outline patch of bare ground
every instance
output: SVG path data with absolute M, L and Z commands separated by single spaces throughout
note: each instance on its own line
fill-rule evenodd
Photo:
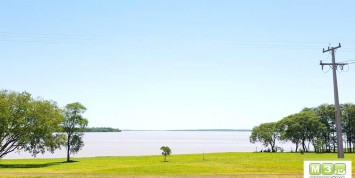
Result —
M 36 173 L 34 174 L 24 173 L 5 172 L 1 173 L 0 171 L 0 178 L 1 176 L 16 177 L 54 177 L 75 178 L 81 177 L 88 178 L 117 178 L 170 178 L 265 178 L 263 177 L 270 178 L 302 178 L 303 176 L 304 175 L 288 174 L 269 174 L 271 175 L 263 174 L 227 174 L 205 175 L 186 175 L 164 176 L 158 175 L 160 176 L 150 175 L 113 175 L 91 174 L 78 174 L 52 173 L 54 174 L 48 173 Z

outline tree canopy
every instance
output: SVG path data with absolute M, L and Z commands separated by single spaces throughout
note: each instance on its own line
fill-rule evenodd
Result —
M 250 138 L 250 142 L 254 143 L 256 142 L 260 142 L 266 147 L 270 146 L 272 152 L 276 152 L 277 150 L 276 141 L 279 137 L 280 135 L 278 126 L 276 122 L 269 122 L 271 123 L 266 123 L 260 124 L 260 125 L 253 128 L 252 131 Z
M 311 143 L 317 151 L 319 140 L 323 139 L 322 138 L 322 134 L 326 131 L 326 126 L 322 123 L 320 121 L 319 117 L 311 110 L 306 110 L 286 117 L 278 122 L 281 127 L 281 140 L 291 141 L 292 143 L 296 144 L 296 153 L 300 144 L 305 152 L 309 150 L 309 146 L 306 145 L 306 143 Z
M 25 92 L 20 93 L 4 90 L 0 92 L 0 158 L 3 158 L 7 154 L 16 150 L 23 150 L 28 152 L 35 156 L 39 153 L 44 153 L 45 151 L 49 151 L 53 153 L 55 149 L 59 148 L 62 143 L 63 143 L 64 139 L 60 134 L 54 134 L 55 131 L 59 130 L 60 124 L 65 120 L 60 109 L 55 102 L 41 99 L 33 99 L 29 93 Z
M 336 133 L 335 116 L 335 109 L 334 105 L 323 104 L 313 108 L 306 108 L 298 113 L 290 115 L 277 122 L 271 123 L 264 123 L 253 128 L 250 138 L 251 143 L 260 142 L 266 147 L 270 146 L 273 152 L 276 147 L 276 141 L 289 141 L 296 145 L 296 153 L 300 145 L 305 152 L 310 151 L 310 145 L 312 145 L 315 152 L 335 152 L 337 145 Z M 346 144 L 346 151 L 353 152 L 355 143 L 355 105 L 351 103 L 341 104 L 341 120 L 343 139 Z

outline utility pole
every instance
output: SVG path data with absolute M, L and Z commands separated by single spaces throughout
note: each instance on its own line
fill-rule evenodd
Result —
M 334 92 L 335 108 L 336 128 L 337 136 L 337 140 L 338 150 L 337 148 L 338 154 L 338 158 L 344 158 L 343 141 L 342 136 L 341 117 L 338 92 L 337 78 L 336 73 L 338 67 L 338 65 L 340 69 L 343 70 L 344 65 L 348 65 L 345 63 L 336 63 L 335 60 L 335 53 L 336 49 L 340 48 L 341 46 L 340 42 L 339 45 L 336 47 L 331 47 L 333 48 L 328 47 L 327 51 L 326 49 L 325 51 L 323 47 L 323 53 L 330 52 L 332 56 L 332 63 L 322 63 L 322 61 L 321 60 L 320 64 L 322 67 L 322 71 L 325 64 L 331 67 L 333 72 L 333 80 Z

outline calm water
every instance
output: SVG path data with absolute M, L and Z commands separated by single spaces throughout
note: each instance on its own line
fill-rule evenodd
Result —
M 114 156 L 128 156 L 151 155 L 161 155 L 160 146 L 169 146 L 172 150 L 173 154 L 200 153 L 221 152 L 251 152 L 264 148 L 259 144 L 251 144 L 249 141 L 250 132 L 224 131 L 122 131 L 124 132 L 102 133 L 85 133 L 84 140 L 85 146 L 79 153 L 73 156 L 74 157 Z M 56 150 L 54 154 L 46 153 L 43 155 L 39 154 L 37 158 L 62 158 L 66 157 L 65 147 L 61 150 Z M 28 153 L 21 152 L 19 153 L 11 153 L 4 157 L 4 159 L 25 158 L 32 158 Z M 280 143 L 279 145 L 285 149 L 285 151 L 290 151 L 294 146 L 288 143 Z

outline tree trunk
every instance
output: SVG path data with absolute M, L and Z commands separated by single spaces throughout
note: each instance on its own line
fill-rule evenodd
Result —
M 271 152 L 275 152 L 275 143 L 271 142 L 270 141 L 271 151 Z
M 349 151 L 351 154 L 352 150 L 352 145 L 351 147 L 352 140 L 350 136 L 349 145 Z
M 302 140 L 302 147 L 304 152 L 306 152 L 306 147 L 305 142 L 306 141 Z
M 68 133 L 67 147 L 67 162 L 70 162 L 70 136 Z
M 327 152 L 330 152 L 331 150 L 331 145 L 330 147 L 331 141 L 330 136 L 331 138 L 330 134 L 328 134 L 327 139 Z
M 312 145 L 314 149 L 315 154 L 318 150 L 318 148 L 315 142 L 314 144 L 312 141 Z

